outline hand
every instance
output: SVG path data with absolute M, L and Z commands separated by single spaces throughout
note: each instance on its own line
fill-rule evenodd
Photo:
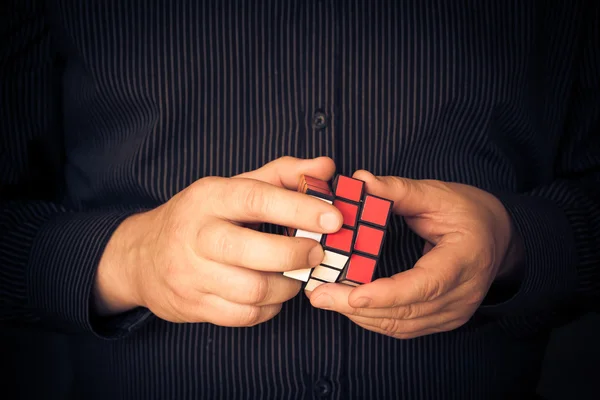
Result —
M 96 296 L 99 313 L 114 314 L 139 306 L 146 307 L 159 317 L 172 322 L 207 322 L 224 326 L 251 326 L 273 318 L 280 311 L 282 303 L 296 295 L 300 290 L 302 283 L 283 276 L 280 272 L 319 265 L 324 255 L 322 247 L 311 239 L 295 238 L 258 232 L 248 226 L 263 223 L 271 223 L 324 233 L 337 231 L 341 225 L 341 213 L 331 205 L 296 191 L 299 176 L 304 173 L 322 179 L 330 179 L 336 167 L 329 158 L 305 160 L 284 157 L 266 165 L 261 169 L 232 178 L 209 177 L 198 180 L 163 205 L 149 212 L 133 216 L 123 222 L 111 239 L 99 266 L 96 284 Z
M 394 177 L 376 177 L 365 171 L 357 171 L 355 177 L 365 181 L 367 191 L 394 201 L 394 213 L 403 216 L 409 227 L 426 241 L 423 254 L 413 268 L 388 278 L 382 278 L 354 289 L 340 284 L 324 284 L 308 294 L 314 306 L 340 312 L 365 329 L 403 339 L 456 329 L 467 322 L 478 308 L 495 279 L 509 274 L 521 258 L 520 242 L 512 232 L 511 220 L 501 202 L 491 194 L 467 185 L 429 180 L 418 181 Z M 397 244 L 387 241 L 386 246 L 393 246 Z

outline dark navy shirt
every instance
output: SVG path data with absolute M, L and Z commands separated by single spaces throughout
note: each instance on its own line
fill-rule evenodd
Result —
M 235 399 L 366 398 L 371 399 L 514 398 L 515 393 L 534 391 L 546 333 L 567 313 L 598 301 L 600 250 L 600 18 L 598 1 L 425 1 L 259 0 L 255 1 L 113 0 L 14 0 L 2 7 L 0 68 L 0 296 L 2 321 L 28 329 L 51 330 L 62 335 L 70 350 L 64 354 L 74 374 L 75 399 Z M 455 331 L 408 340 L 398 340 L 364 330 L 340 315 L 312 308 L 302 293 L 284 305 L 277 318 L 253 328 L 229 328 L 206 324 L 171 324 L 142 309 L 104 321 L 90 313 L 90 295 L 98 261 L 113 231 L 126 216 L 159 205 L 197 179 L 210 175 L 229 176 L 254 169 L 285 154 L 304 158 L 330 155 L 343 175 L 364 168 L 376 174 L 461 182 L 492 192 L 506 205 L 527 250 L 521 279 L 510 297 L 490 295 L 471 321 Z M 377 276 L 390 276 L 411 267 L 421 254 L 423 243 L 398 217 L 393 219 Z

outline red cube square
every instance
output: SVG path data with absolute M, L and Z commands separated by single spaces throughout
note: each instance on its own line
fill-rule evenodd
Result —
M 358 252 L 371 255 L 378 258 L 381 252 L 383 244 L 385 231 L 381 229 L 367 225 L 359 224 L 356 235 L 356 239 L 354 243 L 354 250 Z
M 361 222 L 365 222 L 371 224 L 383 227 L 387 226 L 392 209 L 393 202 L 390 200 L 368 194 L 364 195 L 364 201 L 360 217 Z
M 346 201 L 340 199 L 336 199 L 333 203 L 334 206 L 339 209 L 343 217 L 343 225 L 353 228 L 356 226 L 358 217 L 359 209 L 359 205 Z
M 378 261 L 374 258 L 357 254 L 352 254 L 348 264 L 342 275 L 338 280 L 342 283 L 347 283 L 364 284 L 372 281 L 375 270 Z M 350 282 L 343 282 L 348 281 Z
M 344 254 L 350 254 L 352 250 L 352 243 L 353 245 L 355 231 L 351 229 L 341 228 L 338 232 L 331 234 L 324 235 L 323 245 L 326 249 L 330 249 L 337 252 Z
M 361 201 L 364 188 L 364 182 L 360 180 L 341 175 L 337 175 L 335 182 L 335 191 L 334 195 L 357 203 Z

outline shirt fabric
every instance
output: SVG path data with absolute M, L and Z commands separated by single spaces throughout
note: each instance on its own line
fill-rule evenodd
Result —
M 89 399 L 297 399 L 306 398 L 433 399 L 508 398 L 534 389 L 548 330 L 569 311 L 598 301 L 600 249 L 600 45 L 598 1 L 338 1 L 332 0 L 182 1 L 23 0 L 9 3 L 3 18 L 0 78 L 0 194 L 0 277 L 1 321 L 64 333 L 74 374 L 74 397 Z M 468 323 L 457 330 L 409 340 L 398 340 L 364 330 L 337 313 L 314 309 L 302 293 L 287 303 L 275 319 L 251 328 L 229 328 L 206 324 L 171 324 L 141 309 L 104 321 L 90 313 L 90 295 L 97 263 L 110 236 L 124 218 L 159 205 L 197 179 L 210 175 L 229 176 L 252 170 L 283 155 L 305 158 L 330 155 L 343 175 L 365 168 L 375 174 L 462 182 L 489 191 L 504 203 L 525 243 L 524 272 L 514 296 L 496 299 L 491 296 Z M 411 267 L 421 255 L 423 243 L 398 217 L 393 217 L 377 276 L 390 276 Z

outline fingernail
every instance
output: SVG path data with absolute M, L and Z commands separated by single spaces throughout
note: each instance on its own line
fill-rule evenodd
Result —
M 339 216 L 334 213 L 325 213 L 320 216 L 320 221 L 319 221 L 322 228 L 326 231 L 332 231 L 338 228 L 339 224 Z
M 355 307 L 358 308 L 362 308 L 367 307 L 370 305 L 371 301 L 371 299 L 364 297 L 362 297 L 355 301 Z
M 314 267 L 319 266 L 324 257 L 324 253 L 322 247 L 319 245 L 310 250 L 308 258 L 309 264 L 312 267 Z
M 333 301 L 332 297 L 326 294 L 321 294 L 313 301 L 313 305 L 316 307 L 321 308 L 328 308 L 332 306 L 333 306 Z

